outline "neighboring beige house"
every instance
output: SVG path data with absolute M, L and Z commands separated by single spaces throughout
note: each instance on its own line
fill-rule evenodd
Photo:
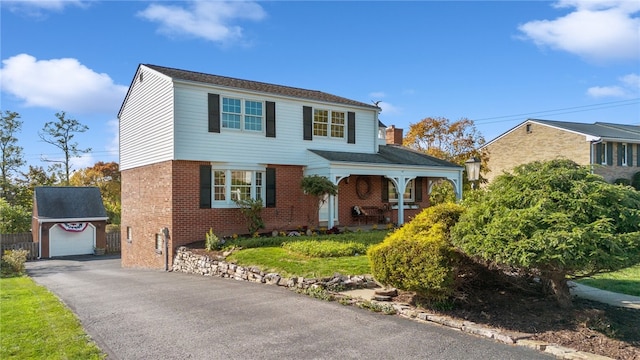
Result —
M 533 119 L 528 119 L 481 147 L 488 152 L 488 171 L 485 176 L 489 182 L 499 175 L 506 171 L 511 171 L 515 166 L 534 161 L 544 161 L 559 158 L 564 158 L 572 160 L 581 165 L 593 165 L 593 172 L 604 177 L 606 181 L 612 182 L 620 178 L 630 179 L 635 173 L 640 171 L 640 126 L 607 123 L 597 122 L 593 124 Z

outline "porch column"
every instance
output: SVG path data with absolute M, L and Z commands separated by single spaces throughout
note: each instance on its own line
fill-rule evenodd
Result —
M 333 195 L 329 195 L 328 198 L 327 202 L 328 210 L 328 218 L 327 229 L 330 229 L 334 227 L 334 208 L 335 196 Z

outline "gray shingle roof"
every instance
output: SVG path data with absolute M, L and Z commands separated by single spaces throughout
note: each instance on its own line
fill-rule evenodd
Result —
M 640 140 L 640 126 L 629 125 L 598 122 L 592 124 L 571 122 L 558 121 L 534 119 L 529 119 L 529 121 L 540 123 L 588 135 L 609 139 Z
M 227 87 L 248 90 L 272 94 L 311 100 L 363 107 L 380 110 L 377 106 L 318 91 L 298 88 L 240 79 L 191 71 L 177 69 L 148 64 L 143 65 L 148 67 L 174 79 L 178 79 Z
M 459 165 L 427 155 L 407 148 L 394 145 L 380 145 L 378 153 L 373 154 L 367 153 L 361 153 L 343 152 L 319 150 L 309 150 L 327 160 L 335 162 L 369 163 L 372 164 L 389 164 L 413 166 L 448 167 L 462 168 Z
M 107 214 L 103 204 L 99 188 L 95 187 L 35 187 L 35 195 L 38 217 L 40 219 L 70 219 L 93 218 L 106 218 Z

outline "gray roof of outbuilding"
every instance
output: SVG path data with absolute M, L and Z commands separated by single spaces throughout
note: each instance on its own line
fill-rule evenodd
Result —
M 172 78 L 233 88 L 298 98 L 326 102 L 369 108 L 373 110 L 381 110 L 377 106 L 314 90 L 310 90 L 241 79 L 172 68 L 149 64 L 143 65 Z
M 107 218 L 107 214 L 102 200 L 99 188 L 95 187 L 35 187 L 35 197 L 37 209 L 37 214 L 39 219 L 68 219 L 97 218 Z
M 560 121 L 533 119 L 528 119 L 531 121 L 584 134 L 609 139 L 622 139 L 629 140 L 636 139 L 640 142 L 640 126 L 597 122 L 592 124 Z
M 423 153 L 399 146 L 395 145 L 380 145 L 378 153 L 363 153 L 343 152 L 319 150 L 309 150 L 327 160 L 334 162 L 366 163 L 373 164 L 388 164 L 412 166 L 447 167 L 451 167 L 462 168 L 459 165 L 427 155 Z

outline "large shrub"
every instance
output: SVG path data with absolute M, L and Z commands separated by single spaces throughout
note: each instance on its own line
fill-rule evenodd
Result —
M 449 240 L 449 230 L 456 222 L 463 210 L 461 206 L 451 203 L 444 203 L 427 209 L 420 213 L 411 221 L 387 237 L 382 243 L 370 248 L 368 252 L 373 276 L 383 284 L 390 285 L 404 290 L 413 291 L 430 300 L 439 301 L 444 299 L 452 293 L 455 279 L 455 267 L 457 260 L 457 255 Z
M 468 208 L 452 231 L 452 243 L 470 256 L 495 264 L 515 267 L 540 277 L 562 306 L 569 306 L 571 302 L 567 280 L 624 268 L 640 261 L 640 194 L 630 188 L 606 183 L 601 177 L 591 174 L 590 170 L 568 160 L 554 160 L 546 162 L 535 162 L 519 166 L 514 171 L 497 177 L 480 196 L 473 197 L 465 202 Z
M 22 275 L 25 271 L 25 264 L 27 259 L 28 251 L 23 249 L 17 250 L 6 250 L 4 253 L 0 262 L 0 270 L 3 277 L 7 276 Z
M 11 205 L 4 199 L 0 197 L 0 220 L 0 234 L 21 233 L 30 231 L 31 225 L 31 210 L 19 205 Z

